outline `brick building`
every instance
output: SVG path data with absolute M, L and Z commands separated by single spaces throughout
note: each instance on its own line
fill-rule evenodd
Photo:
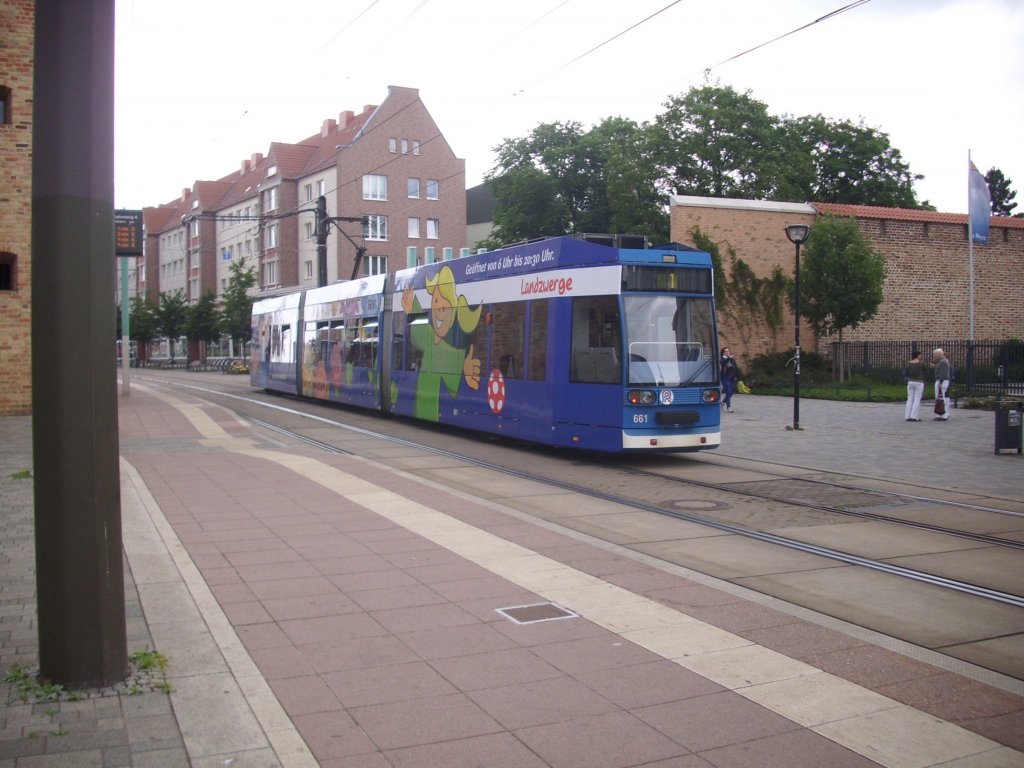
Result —
M 671 239 L 692 245 L 696 226 L 719 246 L 727 269 L 729 248 L 761 277 L 768 276 L 776 266 L 792 277 L 796 251 L 783 230 L 789 223 L 813 225 L 820 215 L 855 217 L 860 232 L 885 258 L 887 271 L 881 307 L 874 319 L 844 332 L 844 341 L 934 339 L 967 339 L 969 335 L 969 247 L 966 215 L 917 210 L 817 203 L 803 204 L 677 196 L 671 201 Z M 1024 339 L 1024 219 L 992 217 L 987 244 L 974 244 L 975 340 Z M 731 345 L 734 353 L 746 359 L 765 352 L 790 348 L 794 342 L 791 315 L 777 332 L 761 326 L 744 342 L 726 318 L 719 318 L 722 341 Z M 802 346 L 808 351 L 823 351 L 830 339 L 816 339 L 809 325 L 801 325 Z
M 30 0 L 9 0 L 0 5 L 0 113 L 0 249 L 0 415 L 23 415 L 31 412 L 32 400 L 31 357 L 31 286 L 32 124 L 34 44 L 34 2 Z
M 258 290 L 263 294 L 317 286 L 319 275 L 314 210 L 318 196 L 325 196 L 328 217 L 364 218 L 363 222 L 338 220 L 327 238 L 327 283 L 348 279 L 354 275 L 375 274 L 453 257 L 463 252 L 466 239 L 465 160 L 456 158 L 414 89 L 391 86 L 383 102 L 324 121 L 318 133 L 294 144 L 273 142 L 265 156 L 259 152 L 242 161 L 238 170 L 216 181 L 197 181 L 171 203 L 144 209 L 146 252 L 135 289 L 156 301 L 161 292 L 179 292 L 191 302 L 210 290 L 220 295 L 230 278 L 230 265 L 243 258 L 258 270 Z M 356 244 L 366 247 L 364 261 L 356 266 Z

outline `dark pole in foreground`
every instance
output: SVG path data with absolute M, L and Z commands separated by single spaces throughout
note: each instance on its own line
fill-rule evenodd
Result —
M 124 679 L 128 669 L 118 454 L 114 267 L 114 0 L 37 0 L 35 7 L 35 65 L 32 194 L 32 337 L 34 494 L 40 677 L 68 687 L 106 686 Z
M 800 342 L 800 245 L 806 241 L 810 231 L 810 227 L 806 225 L 789 225 L 785 229 L 788 239 L 795 244 L 796 251 L 795 262 L 795 298 L 794 302 L 795 324 L 794 386 L 793 430 L 800 430 L 799 419 L 801 349 Z

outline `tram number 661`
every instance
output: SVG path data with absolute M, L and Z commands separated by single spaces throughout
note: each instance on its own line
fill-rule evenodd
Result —
M 648 423 L 649 419 L 649 414 L 633 414 L 633 424 L 644 424 Z

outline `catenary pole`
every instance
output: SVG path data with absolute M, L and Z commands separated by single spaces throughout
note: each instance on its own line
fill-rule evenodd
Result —
M 70 687 L 104 686 L 122 680 L 128 672 L 119 478 L 115 330 L 113 170 L 114 128 L 114 0 L 36 0 L 32 194 L 32 342 L 34 498 L 40 677 Z

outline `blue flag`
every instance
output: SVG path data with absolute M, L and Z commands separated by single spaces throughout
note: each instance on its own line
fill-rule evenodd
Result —
M 972 242 L 984 244 L 988 238 L 991 209 L 989 188 L 984 178 L 972 161 L 969 161 L 969 224 Z

